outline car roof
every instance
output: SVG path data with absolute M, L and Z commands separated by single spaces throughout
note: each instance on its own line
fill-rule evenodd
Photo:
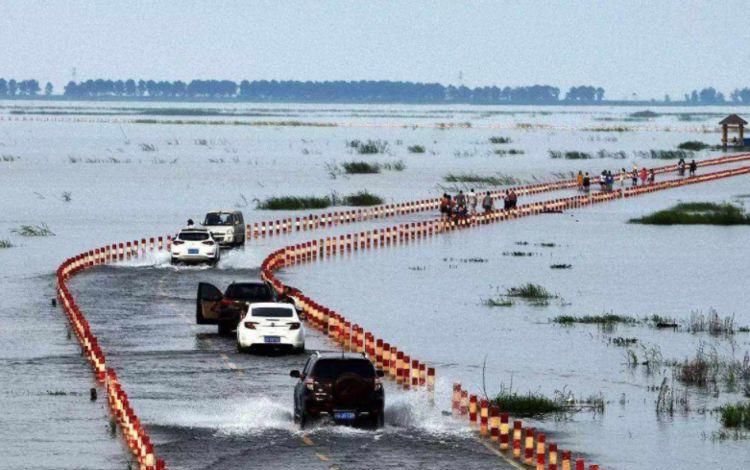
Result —
M 288 303 L 272 302 L 255 302 L 250 305 L 250 309 L 261 308 L 267 308 L 272 307 L 277 308 L 282 308 L 294 310 L 294 306 Z
M 371 363 L 371 362 L 363 353 L 347 352 L 342 352 L 328 351 L 322 352 L 317 350 L 314 354 L 315 357 L 319 359 L 339 359 L 348 360 L 353 359 L 366 360 Z
M 196 228 L 185 228 L 180 230 L 180 233 L 188 232 L 205 233 L 210 233 L 207 229 L 198 227 L 194 227 Z
M 230 287 L 232 285 L 240 285 L 244 284 L 255 285 L 266 285 L 265 281 L 259 280 L 252 280 L 250 281 L 234 281 L 230 283 Z
M 241 213 L 241 211 L 235 210 L 227 210 L 219 209 L 215 210 L 211 210 L 206 213 L 228 213 L 232 214 L 237 213 Z

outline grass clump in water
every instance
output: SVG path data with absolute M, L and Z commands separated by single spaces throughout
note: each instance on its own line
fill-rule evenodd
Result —
M 750 429 L 750 402 L 743 403 L 739 402 L 734 404 L 727 404 L 719 408 L 720 414 L 720 420 L 723 426 L 729 428 L 741 428 Z
M 513 301 L 502 296 L 492 297 L 487 299 L 482 302 L 485 306 L 492 307 L 511 307 L 514 305 Z
M 12 248 L 14 245 L 9 241 L 11 240 L 4 239 L 0 239 L 0 249 L 7 248 Z
M 678 144 L 678 149 L 682 150 L 693 151 L 701 151 L 710 147 L 710 145 L 704 142 L 700 141 L 686 141 Z
M 13 229 L 12 232 L 25 237 L 35 237 L 54 236 L 55 234 L 49 228 L 46 223 L 42 223 L 39 225 L 22 225 L 17 229 Z
M 405 163 L 401 160 L 392 163 L 390 162 L 385 163 L 381 165 L 381 168 L 385 170 L 392 171 L 403 171 L 406 167 Z
M 539 393 L 529 393 L 524 395 L 508 391 L 501 391 L 497 396 L 490 400 L 491 404 L 499 407 L 502 412 L 507 412 L 515 416 L 522 417 L 529 417 L 540 416 L 555 413 L 561 413 L 567 411 L 567 407 L 563 404 Z
M 550 150 L 549 153 L 550 157 L 554 159 L 561 159 L 561 158 L 573 160 L 586 159 L 591 159 L 593 158 L 592 154 L 586 152 L 576 151 L 556 151 Z
M 378 140 L 368 140 L 365 142 L 357 140 L 352 140 L 347 143 L 347 146 L 356 150 L 357 153 L 362 155 L 369 154 L 379 154 L 386 153 L 388 149 L 388 143 L 384 141 Z
M 544 300 L 556 297 L 539 284 L 528 283 L 518 287 L 512 287 L 506 290 L 506 295 L 509 297 L 516 297 L 533 300 Z
M 507 144 L 512 142 L 510 138 L 508 137 L 498 136 L 494 136 L 489 138 L 489 142 L 493 144 Z
M 424 153 L 426 152 L 426 148 L 424 146 L 418 145 L 414 145 L 407 147 L 407 148 L 410 153 Z
M 635 118 L 652 118 L 660 116 L 659 114 L 650 110 L 643 110 L 645 111 L 641 111 L 635 112 L 630 114 L 630 117 Z
M 482 176 L 477 174 L 469 173 L 455 174 L 451 173 L 445 176 L 444 177 L 444 181 L 452 183 L 480 183 L 497 186 L 503 184 L 500 178 L 493 176 Z
M 693 203 L 681 203 L 671 208 L 659 211 L 644 217 L 634 219 L 630 219 L 629 223 L 635 223 L 655 225 L 722 225 L 726 226 L 733 225 L 746 225 L 750 224 L 750 216 L 746 215 L 741 208 L 728 203 L 720 204 L 705 202 L 695 202 Z
M 342 201 L 343 205 L 350 206 L 370 206 L 383 204 L 384 202 L 383 198 L 380 197 L 365 190 L 344 197 Z
M 345 173 L 350 174 L 375 174 L 380 173 L 381 167 L 378 163 L 370 163 L 362 161 L 351 161 L 342 163 Z
M 267 210 L 292 210 L 315 209 L 321 209 L 329 207 L 333 204 L 329 197 L 320 197 L 310 196 L 306 197 L 286 196 L 280 197 L 272 197 L 258 203 L 258 209 Z
M 553 264 L 549 267 L 552 269 L 571 269 L 573 265 L 569 264 Z
M 555 323 L 566 325 L 579 324 L 617 324 L 615 323 L 632 325 L 639 323 L 636 318 L 628 316 L 613 314 L 603 314 L 599 315 L 590 316 L 592 315 L 581 316 L 563 315 L 555 317 L 552 321 Z
M 506 155 L 520 155 L 525 153 L 525 151 L 520 149 L 495 149 L 493 152 L 494 154 L 503 156 Z

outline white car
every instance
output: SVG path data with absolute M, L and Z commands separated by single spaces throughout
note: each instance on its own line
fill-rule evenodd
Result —
M 301 321 L 294 306 L 287 303 L 263 302 L 249 304 L 248 311 L 237 326 L 237 343 L 238 351 L 243 352 L 252 348 L 289 349 L 299 352 L 304 350 L 305 342 L 305 336 Z
M 218 244 L 206 228 L 184 228 L 172 241 L 171 248 L 171 260 L 173 264 L 180 263 L 209 263 L 214 264 L 218 262 L 220 258 L 220 250 Z
M 245 226 L 242 211 L 232 211 L 219 210 L 206 213 L 202 226 L 209 230 L 217 243 L 223 247 L 242 246 L 245 242 Z

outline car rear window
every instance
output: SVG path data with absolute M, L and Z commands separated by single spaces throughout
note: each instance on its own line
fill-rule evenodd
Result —
M 335 379 L 345 373 L 354 373 L 365 378 L 375 378 L 375 371 L 372 363 L 366 360 L 354 359 L 321 359 L 315 363 L 312 375 L 317 378 L 326 379 Z
M 233 225 L 233 218 L 231 213 L 208 213 L 205 218 L 203 225 L 209 226 L 228 225 Z
M 187 241 L 201 241 L 209 239 L 209 235 L 204 232 L 181 232 L 178 237 L 180 240 Z
M 231 284 L 226 291 L 226 296 L 232 299 L 249 301 L 254 302 L 267 302 L 275 300 L 271 291 L 265 284 Z
M 257 307 L 252 309 L 252 316 L 255 317 L 280 317 L 278 318 L 292 317 L 293 313 L 292 309 L 288 308 L 272 307 Z

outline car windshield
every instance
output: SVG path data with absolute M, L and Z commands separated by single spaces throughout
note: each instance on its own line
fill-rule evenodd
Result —
M 203 225 L 208 226 L 232 225 L 232 213 L 225 213 L 213 212 L 207 214 L 204 221 Z
M 231 284 L 226 291 L 226 296 L 232 299 L 249 301 L 254 302 L 267 302 L 275 300 L 271 291 L 265 284 Z
M 323 359 L 316 362 L 313 371 L 313 377 L 320 379 L 336 379 L 343 374 L 348 373 L 353 373 L 365 378 L 375 378 L 375 371 L 373 366 L 369 361 L 362 359 Z
M 204 232 L 181 232 L 178 237 L 180 240 L 187 241 L 201 241 L 210 239 L 208 233 Z
M 274 317 L 285 318 L 293 317 L 293 313 L 292 309 L 288 308 L 272 307 L 257 307 L 252 309 L 252 317 Z

